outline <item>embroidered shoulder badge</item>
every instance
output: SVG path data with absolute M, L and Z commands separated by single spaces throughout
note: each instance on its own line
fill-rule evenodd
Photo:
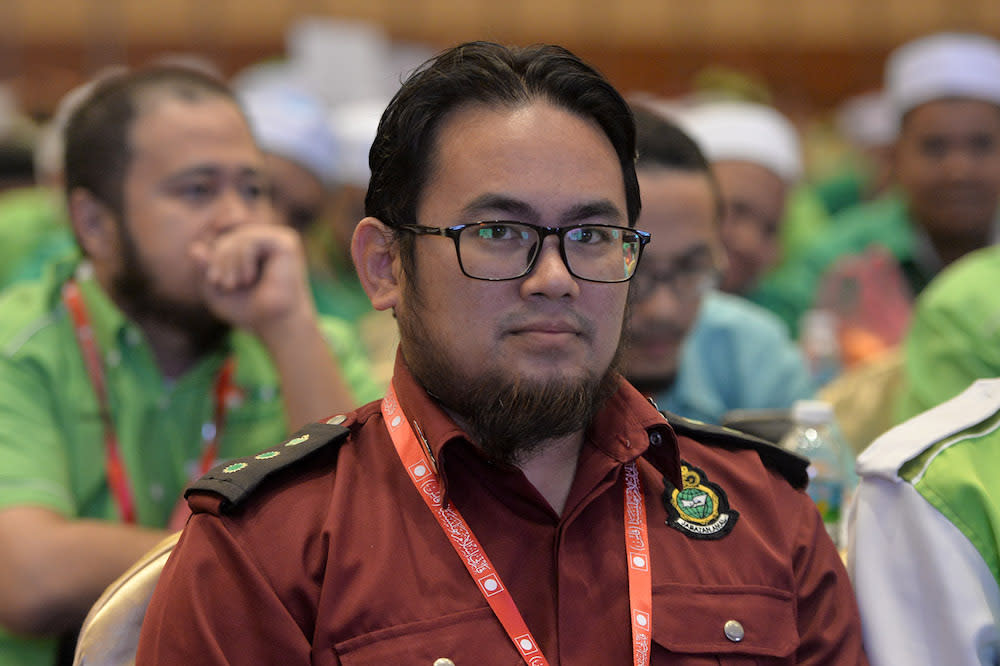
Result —
M 737 511 L 730 509 L 728 499 L 723 489 L 716 484 L 709 482 L 704 471 L 682 460 L 681 473 L 683 488 L 677 489 L 668 480 L 663 498 L 668 514 L 667 524 L 691 538 L 711 540 L 722 538 L 732 530 L 739 516 Z

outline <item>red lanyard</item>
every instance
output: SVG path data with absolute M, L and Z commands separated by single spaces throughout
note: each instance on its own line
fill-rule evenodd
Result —
M 62 297 L 73 321 L 75 333 L 98 404 L 104 431 L 108 483 L 122 519 L 125 523 L 135 523 L 136 517 L 134 494 L 125 469 L 116 432 L 111 415 L 105 376 L 89 316 L 76 280 L 69 280 L 63 286 Z M 213 394 L 214 399 L 213 422 L 205 424 L 202 431 L 204 444 L 195 478 L 201 476 L 212 467 L 218 455 L 218 446 L 229 400 L 235 389 L 233 382 L 234 363 L 232 358 L 228 358 L 220 369 L 215 382 Z
M 437 520 L 489 605 L 526 663 L 532 666 L 547 666 L 548 662 L 527 627 L 512 597 L 473 533 L 454 505 L 443 506 L 437 469 L 428 457 L 426 443 L 421 444 L 398 403 L 394 389 L 390 384 L 382 403 L 382 414 L 397 452 L 415 487 Z M 633 644 L 633 661 L 635 666 L 648 666 L 652 624 L 650 559 L 647 535 L 645 504 L 640 478 L 635 463 L 625 464 L 625 539 Z

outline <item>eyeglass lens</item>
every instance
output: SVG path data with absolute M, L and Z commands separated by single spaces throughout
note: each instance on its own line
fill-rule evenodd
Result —
M 460 258 L 466 272 L 474 277 L 486 279 L 507 279 L 521 276 L 526 273 L 534 261 L 540 245 L 540 237 L 538 229 L 525 224 L 509 222 L 485 222 L 465 227 L 459 237 Z M 635 271 L 641 248 L 640 236 L 630 230 L 606 225 L 581 225 L 567 228 L 560 232 L 563 251 L 570 272 L 581 279 L 605 282 L 614 282 L 628 280 Z

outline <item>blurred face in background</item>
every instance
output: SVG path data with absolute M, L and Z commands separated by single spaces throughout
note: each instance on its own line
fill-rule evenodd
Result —
M 280 221 L 302 233 L 324 214 L 327 204 L 327 192 L 321 180 L 310 171 L 298 163 L 275 154 L 266 154 L 265 159 L 266 170 L 271 186 L 272 203 Z
M 637 226 L 653 235 L 633 279 L 628 336 L 629 342 L 623 357 L 624 375 L 641 391 L 652 395 L 670 387 L 676 375 L 682 343 L 694 325 L 705 294 L 716 280 L 721 251 L 717 229 L 717 200 L 706 172 L 681 170 L 661 167 L 644 168 L 640 165 L 638 176 L 643 204 Z
M 780 230 L 789 186 L 776 174 L 763 166 L 749 162 L 721 160 L 713 163 L 712 168 L 720 187 L 724 211 L 720 229 L 721 241 L 727 257 L 727 267 L 722 278 L 721 288 L 727 292 L 745 294 L 752 290 L 763 275 L 777 264 L 780 258 Z
M 903 119 L 895 159 L 897 180 L 907 196 L 910 214 L 928 233 L 935 244 L 940 246 L 952 239 L 964 244 L 986 244 L 990 239 L 1000 191 L 1000 107 L 988 102 L 968 99 L 940 99 L 923 104 L 908 112 Z

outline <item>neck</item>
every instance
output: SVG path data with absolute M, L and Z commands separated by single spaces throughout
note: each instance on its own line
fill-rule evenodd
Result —
M 577 433 L 567 437 L 551 440 L 542 444 L 534 454 L 517 465 L 527 478 L 547 501 L 557 514 L 562 515 L 574 478 L 582 444 L 582 433 Z
M 156 318 L 138 316 L 130 318 L 142 331 L 152 351 L 155 361 L 163 376 L 168 379 L 178 378 L 191 368 L 207 351 L 206 345 L 201 341 L 197 340 L 187 331 L 170 325 Z

